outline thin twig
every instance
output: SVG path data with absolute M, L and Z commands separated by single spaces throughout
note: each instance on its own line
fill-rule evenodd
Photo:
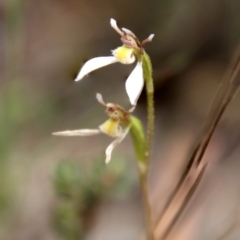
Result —
M 190 201 L 198 186 L 206 169 L 207 165 L 202 165 L 200 169 L 199 168 L 197 175 L 196 173 L 196 177 L 192 183 L 192 184 L 187 193 L 184 199 L 181 207 L 172 220 L 172 221 L 165 231 L 162 237 L 162 239 L 167 239 L 171 231 L 174 226 L 189 202 Z
M 215 130 L 219 122 L 227 107 L 238 91 L 240 82 L 237 78 L 239 72 L 240 66 L 240 55 L 238 54 L 236 59 L 233 65 L 229 69 L 226 75 L 227 76 L 221 85 L 218 92 L 216 96 L 208 117 L 208 121 L 206 121 L 205 132 L 202 139 L 197 145 L 180 180 L 171 197 L 169 201 L 165 207 L 161 215 L 157 225 L 155 231 L 157 238 L 161 237 L 161 239 L 167 239 L 172 229 L 189 202 L 196 189 L 198 184 L 202 177 L 207 167 L 208 163 L 203 163 L 203 157 Z

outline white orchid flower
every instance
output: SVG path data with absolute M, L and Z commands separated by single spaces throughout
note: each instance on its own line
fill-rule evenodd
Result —
M 51 133 L 54 135 L 59 136 L 91 136 L 103 133 L 111 137 L 115 138 L 115 139 L 107 148 L 105 152 L 106 154 L 106 158 L 105 162 L 108 163 L 111 159 L 112 152 L 115 147 L 125 138 L 128 133 L 131 126 L 130 119 L 130 114 L 134 109 L 136 107 L 134 107 L 127 111 L 123 110 L 119 105 L 111 103 L 105 103 L 103 99 L 101 94 L 97 93 L 96 97 L 99 103 L 106 107 L 106 113 L 109 117 L 110 118 L 96 129 L 87 129 L 73 130 L 69 130 Z
M 83 65 L 74 81 L 78 81 L 91 72 L 102 67 L 118 62 L 125 64 L 132 64 L 137 59 L 137 65 L 129 76 L 126 81 L 126 91 L 132 105 L 135 106 L 143 88 L 144 84 L 143 70 L 142 65 L 141 56 L 144 52 L 143 47 L 146 43 L 152 41 L 154 34 L 152 34 L 146 39 L 141 42 L 140 43 L 134 33 L 129 30 L 125 28 L 119 29 L 115 20 L 111 18 L 110 20 L 110 24 L 116 31 L 120 35 L 123 46 L 119 47 L 112 51 L 112 56 L 105 56 L 93 58 L 89 60 Z

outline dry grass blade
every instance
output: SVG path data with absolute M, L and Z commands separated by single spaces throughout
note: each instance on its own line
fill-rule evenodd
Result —
M 239 220 L 234 222 L 233 223 L 220 237 L 215 240 L 224 240 L 228 239 L 229 235 L 230 237 L 231 235 L 235 230 L 239 229 L 240 225 L 240 224 Z
M 216 95 L 208 116 L 206 120 L 202 136 L 196 146 L 189 161 L 183 174 L 173 193 L 163 211 L 158 221 L 157 225 L 155 229 L 155 234 L 157 238 L 162 240 L 167 239 L 171 231 L 181 214 L 183 212 L 195 191 L 205 171 L 208 164 L 203 162 L 203 157 L 211 139 L 216 128 L 227 107 L 231 101 L 237 93 L 239 89 L 240 81 L 239 73 L 240 67 L 240 51 L 237 51 L 236 57 L 234 58 L 233 63 L 229 68 L 224 78 L 223 82 L 220 86 Z

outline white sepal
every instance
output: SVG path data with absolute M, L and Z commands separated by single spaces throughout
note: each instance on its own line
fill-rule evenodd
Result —
M 129 127 L 125 129 L 120 136 L 111 143 L 107 148 L 105 154 L 106 152 L 106 158 L 105 163 L 108 164 L 110 162 L 113 149 L 125 138 L 129 131 L 130 127 Z
M 118 62 L 118 60 L 113 56 L 108 56 L 106 57 L 99 57 L 93 58 L 87 61 L 80 70 L 75 80 L 76 81 L 77 81 L 81 80 L 84 76 L 93 71 L 102 67 L 109 65 L 113 63 Z
M 119 28 L 117 25 L 117 23 L 115 19 L 111 18 L 110 20 L 110 24 L 112 28 L 116 30 L 116 32 L 118 32 L 122 37 L 124 34 Z
M 134 33 L 130 30 L 126 28 L 122 28 L 123 31 L 127 34 L 133 36 L 131 37 L 136 37 Z
M 101 133 L 99 129 L 82 129 L 78 130 L 69 130 L 58 132 L 51 133 L 54 135 L 59 136 L 89 136 L 96 135 L 100 133 Z
M 128 96 L 130 100 L 131 104 L 135 106 L 143 88 L 144 82 L 143 73 L 142 64 L 143 63 L 138 61 L 136 66 L 129 76 L 127 80 L 125 85 Z
M 106 104 L 103 99 L 102 95 L 99 93 L 97 93 L 96 96 L 97 101 L 104 106 L 106 106 Z
M 156 34 L 150 34 L 148 38 L 146 38 L 150 41 L 152 41 L 152 40 L 155 35 Z

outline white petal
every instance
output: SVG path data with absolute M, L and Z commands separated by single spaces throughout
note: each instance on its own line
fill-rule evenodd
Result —
M 138 62 L 136 66 L 129 76 L 127 80 L 125 85 L 128 96 L 132 105 L 136 105 L 138 99 L 140 95 L 143 88 L 144 82 L 143 75 L 142 62 Z
M 129 113 L 131 113 L 135 110 L 136 106 L 134 106 L 127 111 Z
M 59 136 L 89 136 L 96 135 L 100 133 L 101 133 L 99 129 L 83 129 L 79 130 L 69 130 L 58 132 L 51 133 L 54 135 Z
M 111 18 L 110 20 L 110 24 L 112 28 L 114 28 L 122 37 L 124 35 L 122 31 L 118 28 L 117 23 L 115 19 Z
M 129 131 L 130 128 L 129 127 L 125 129 L 121 135 L 108 146 L 105 153 L 106 153 L 106 158 L 105 163 L 107 164 L 109 163 L 111 159 L 111 155 L 113 150 L 126 136 Z
M 123 31 L 128 34 L 134 37 L 136 37 L 134 33 L 130 30 L 126 28 L 122 28 Z
M 113 63 L 118 62 L 118 60 L 113 56 L 109 56 L 105 57 L 99 57 L 93 58 L 86 62 L 80 70 L 75 80 L 76 81 L 77 81 L 81 80 L 84 76 L 93 71 L 100 68 Z
M 153 41 L 152 40 L 155 35 L 156 34 L 150 34 L 151 35 L 147 38 L 149 41 Z
M 154 36 L 154 34 L 150 34 L 149 37 L 142 41 L 141 44 L 143 46 L 147 43 L 151 42 Z
M 96 96 L 97 101 L 104 106 L 106 106 L 106 104 L 103 99 L 102 95 L 99 93 L 97 93 Z

